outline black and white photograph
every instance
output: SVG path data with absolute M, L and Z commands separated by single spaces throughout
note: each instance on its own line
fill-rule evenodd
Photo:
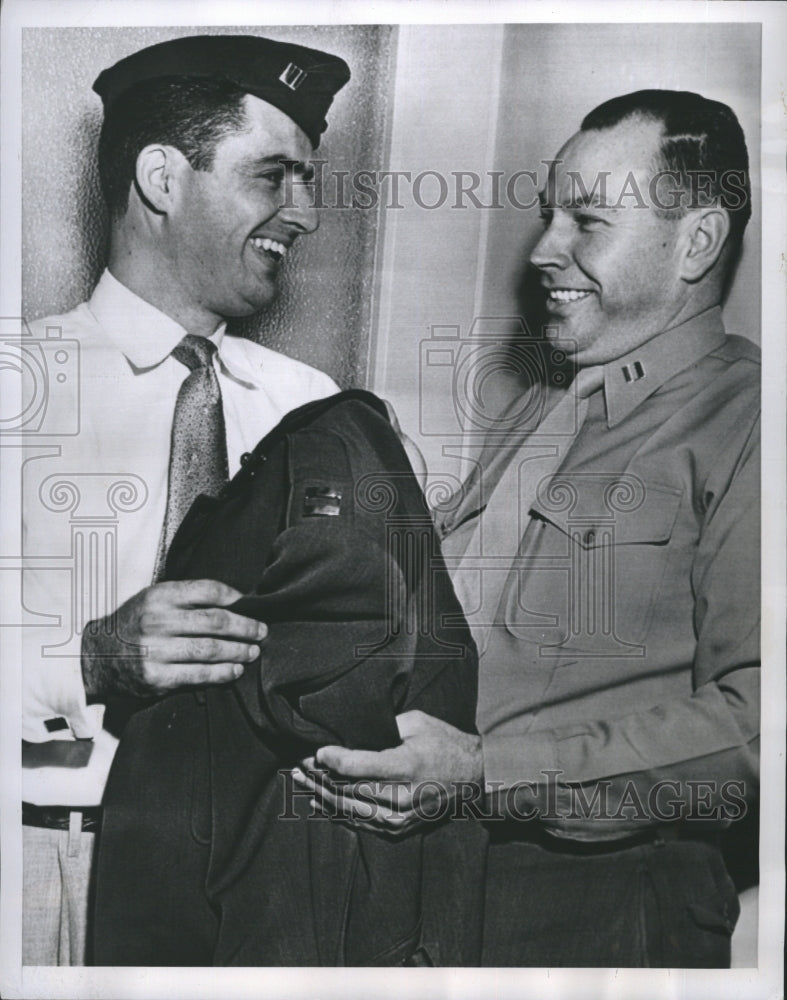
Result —
M 0 642 L 0 860 L 0 995 L 11 998 L 444 997 L 776 998 L 784 995 L 785 495 L 787 4 L 685 0 L 664 3 L 268 2 L 7 0 L 0 13 Z

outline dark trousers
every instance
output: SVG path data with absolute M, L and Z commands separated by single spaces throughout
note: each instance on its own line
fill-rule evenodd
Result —
M 730 965 L 730 939 L 739 911 L 736 892 L 716 844 L 711 840 L 656 841 L 618 850 L 581 852 L 556 845 L 524 841 L 495 831 L 489 857 L 482 964 L 488 966 L 555 967 L 639 967 L 724 968 Z

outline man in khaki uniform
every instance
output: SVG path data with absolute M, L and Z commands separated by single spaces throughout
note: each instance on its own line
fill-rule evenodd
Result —
M 417 712 L 399 718 L 402 746 L 376 755 L 323 747 L 316 764 L 340 778 L 404 781 L 405 787 L 378 789 L 375 815 L 348 790 L 318 792 L 325 806 L 373 829 L 405 832 L 423 819 L 424 795 L 412 796 L 420 781 L 438 781 L 454 796 L 469 783 L 484 787 L 490 835 L 483 964 L 546 966 L 726 966 L 739 903 L 719 850 L 719 831 L 745 813 L 757 795 L 759 712 L 759 351 L 749 340 L 725 334 L 720 308 L 751 211 L 746 139 L 729 107 L 686 92 L 643 91 L 608 101 L 590 113 L 556 157 L 542 197 L 543 235 L 533 252 L 556 342 L 579 369 L 571 388 L 546 387 L 545 414 L 535 433 L 524 429 L 503 446 L 485 450 L 455 509 L 443 519 L 443 547 L 481 654 L 477 738 Z

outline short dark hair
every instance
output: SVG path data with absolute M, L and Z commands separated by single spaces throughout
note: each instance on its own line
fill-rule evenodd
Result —
M 684 209 L 710 203 L 724 207 L 730 215 L 730 240 L 733 247 L 739 249 L 747 223 L 751 215 L 751 195 L 748 154 L 744 133 L 734 112 L 726 105 L 691 92 L 653 89 L 643 90 L 612 99 L 598 106 L 585 117 L 581 126 L 582 131 L 610 128 L 629 118 L 659 122 L 663 128 L 658 168 L 679 175 L 677 183 L 681 192 L 689 195 L 688 206 L 681 197 L 681 205 Z M 707 181 L 704 201 L 697 202 L 697 178 L 700 172 Z M 675 218 L 675 210 L 668 212 Z
M 209 170 L 212 166 L 217 144 L 225 137 L 246 127 L 246 116 L 243 100 L 246 92 L 234 82 L 220 78 L 164 77 L 139 83 L 120 96 L 106 111 L 99 140 L 98 165 L 102 191 L 111 217 L 116 220 L 126 212 L 130 187 L 134 181 L 137 157 L 143 148 L 154 143 L 171 145 L 181 151 L 194 170 Z

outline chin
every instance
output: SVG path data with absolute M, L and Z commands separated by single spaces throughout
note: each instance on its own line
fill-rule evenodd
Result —
M 549 336 L 549 341 L 553 348 L 561 351 L 565 353 L 566 357 L 575 362 L 584 363 L 585 355 L 592 351 L 592 346 L 583 341 L 569 331 L 561 329 L 558 337 Z

